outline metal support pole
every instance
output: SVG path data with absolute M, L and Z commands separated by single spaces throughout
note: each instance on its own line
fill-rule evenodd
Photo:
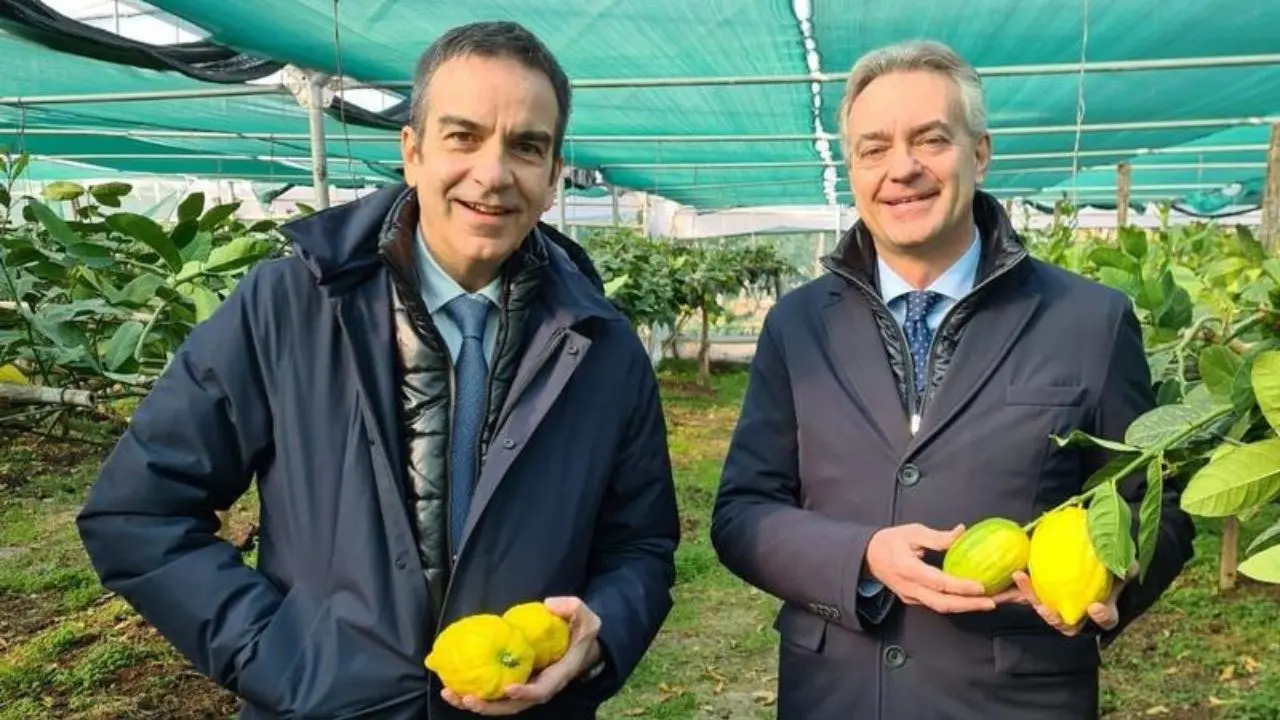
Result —
M 558 196 L 557 200 L 559 215 L 558 228 L 561 233 L 567 233 L 566 206 L 566 176 L 562 173 L 558 189 Z
M 621 224 L 619 201 L 619 193 L 616 186 L 610 185 L 610 190 L 612 217 L 612 223 L 615 227 Z
M 317 210 L 329 209 L 330 203 L 327 164 L 327 150 L 324 138 L 324 113 L 323 86 L 327 79 L 323 76 L 313 74 L 308 79 L 309 100 L 308 107 L 310 130 L 310 141 L 313 181 Z

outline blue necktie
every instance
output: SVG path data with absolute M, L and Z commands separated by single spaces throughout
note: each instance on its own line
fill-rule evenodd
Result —
M 460 330 L 463 339 L 455 367 L 456 391 L 454 395 L 452 431 L 450 441 L 450 538 L 455 553 L 459 545 L 469 510 L 471 496 L 478 474 L 478 444 L 484 417 L 487 374 L 488 370 L 483 347 L 483 337 L 490 304 L 487 299 L 460 295 L 443 308 Z
M 938 293 L 931 291 L 915 291 L 907 294 L 904 330 L 912 357 L 915 380 L 916 399 L 920 397 L 923 389 L 927 383 L 925 378 L 927 358 L 933 333 L 928 326 L 926 318 L 932 308 L 942 296 Z

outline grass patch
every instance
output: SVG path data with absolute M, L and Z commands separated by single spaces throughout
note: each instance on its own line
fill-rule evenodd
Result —
M 199 675 L 121 601 L 106 595 L 99 586 L 76 536 L 73 518 L 102 457 L 102 449 L 68 448 L 46 440 L 37 444 L 19 436 L 0 448 L 0 605 L 0 720 L 155 718 L 174 720 L 235 717 L 235 698 Z M 661 374 L 684 536 L 678 555 L 674 611 L 623 693 L 601 710 L 601 720 L 773 719 L 777 637 L 770 625 L 779 602 L 744 585 L 720 566 L 708 539 L 708 524 L 724 456 L 746 385 L 745 372 L 717 367 L 708 388 L 695 385 L 689 362 L 665 366 Z M 1137 621 L 1103 657 L 1104 716 L 1110 720 L 1146 718 L 1258 720 L 1280 718 L 1280 588 L 1242 580 L 1239 588 L 1223 597 L 1217 591 L 1217 561 L 1221 538 L 1217 521 L 1201 521 L 1195 561 L 1152 611 Z M 227 514 L 224 535 L 251 551 L 257 496 L 251 492 Z M 1280 516 L 1280 508 L 1271 508 L 1244 527 L 1244 544 Z

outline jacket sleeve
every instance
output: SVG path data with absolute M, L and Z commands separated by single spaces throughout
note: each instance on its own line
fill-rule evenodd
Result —
M 618 692 L 648 650 L 674 604 L 670 592 L 675 580 L 675 552 L 679 541 L 680 529 L 666 427 L 657 382 L 651 364 L 637 342 L 630 373 L 637 395 L 613 464 L 612 481 L 603 499 L 590 552 L 590 574 L 583 600 L 602 620 L 598 639 L 603 650 L 604 669 L 597 677 L 578 683 L 574 691 L 598 704 Z
M 747 391 L 726 459 L 712 517 L 711 538 L 721 562 L 736 575 L 757 588 L 856 632 L 883 617 L 893 596 L 862 571 L 869 538 L 880 528 L 834 519 L 801 507 L 798 462 L 798 427 L 786 358 L 776 342 L 773 317 L 766 320 L 750 367 Z
M 228 509 L 247 489 L 255 470 L 272 448 L 271 413 L 264 383 L 260 349 L 250 321 L 258 273 L 256 268 L 208 320 L 195 328 L 136 411 L 130 425 L 106 461 L 76 522 L 89 558 L 104 585 L 124 598 L 199 670 L 223 686 L 250 699 L 262 696 L 261 687 L 284 668 L 261 668 L 256 677 L 242 675 L 243 664 L 254 654 L 255 642 L 282 603 L 282 594 L 266 577 L 243 564 L 236 548 L 216 536 L 220 524 L 214 511 Z
M 1142 332 L 1129 300 L 1124 298 L 1116 315 L 1117 322 L 1105 380 L 1101 387 L 1091 431 L 1096 437 L 1122 441 L 1128 427 L 1135 419 L 1155 407 L 1149 366 L 1144 350 Z M 1180 489 L 1167 482 L 1164 487 L 1157 545 L 1146 575 L 1141 583 L 1136 577 L 1126 585 L 1117 602 L 1119 625 L 1101 634 L 1103 644 L 1109 644 L 1133 621 L 1151 607 L 1176 578 L 1193 555 L 1193 542 L 1196 532 L 1192 519 L 1180 508 Z M 1131 506 L 1135 541 L 1140 507 L 1146 488 L 1145 469 L 1120 482 L 1120 491 Z M 1101 468 L 1111 456 L 1105 450 L 1091 451 L 1085 465 L 1086 477 Z

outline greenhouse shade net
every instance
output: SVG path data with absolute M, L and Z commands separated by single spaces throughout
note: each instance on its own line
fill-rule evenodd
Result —
M 993 0 L 975 5 L 933 0 L 904 4 L 873 0 L 839 4 L 830 0 L 600 2 L 596 0 L 480 1 L 433 6 L 429 13 L 413 3 L 338 3 L 325 0 L 224 1 L 152 0 L 151 4 L 210 31 L 210 41 L 256 57 L 344 74 L 358 81 L 398 83 L 402 94 L 423 49 L 450 27 L 478 19 L 509 19 L 521 22 L 547 42 L 578 85 L 565 153 L 571 165 L 600 169 L 606 181 L 704 208 L 826 202 L 832 190 L 843 205 L 851 202 L 840 142 L 813 143 L 813 131 L 835 132 L 844 74 L 861 53 L 887 43 L 925 37 L 947 42 L 983 71 L 995 157 L 983 186 L 1001 196 L 1030 196 L 1047 203 L 1067 192 L 1114 200 L 1115 163 L 1133 161 L 1134 198 L 1219 201 L 1222 193 L 1202 186 L 1257 187 L 1269 132 L 1265 125 L 1244 127 L 1250 118 L 1272 119 L 1280 110 L 1280 70 L 1273 64 L 1225 64 L 1221 67 L 1075 72 L 1068 64 L 1215 57 L 1279 53 L 1280 3 L 1233 4 L 1195 3 L 1167 4 L 1154 14 L 1149 4 Z M 255 133 L 305 133 L 306 113 L 288 96 L 147 102 L 144 115 L 135 103 L 27 107 L 25 121 L 60 127 L 136 127 L 141 114 L 147 126 Z M 388 142 L 344 142 L 340 136 L 379 132 L 326 119 L 327 148 L 333 158 L 353 156 L 372 174 L 392 177 L 400 156 L 393 131 L 383 132 Z M 305 156 L 306 140 L 150 139 L 146 141 L 202 154 Z M 122 86 L 199 86 L 188 78 L 123 69 L 102 63 Z M 795 76 L 803 82 L 678 86 L 669 80 Z M 1053 64 L 1034 73 L 1008 71 L 1010 65 Z M 1248 149 L 1224 149 L 1222 137 L 1235 134 Z M 75 57 L 71 77 L 89 72 L 89 62 Z M 34 74 L 27 93 L 51 93 Z M 823 83 L 803 79 L 813 71 L 837 75 Z M 7 108 L 0 122 L 9 123 L 15 108 Z

